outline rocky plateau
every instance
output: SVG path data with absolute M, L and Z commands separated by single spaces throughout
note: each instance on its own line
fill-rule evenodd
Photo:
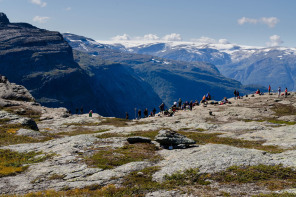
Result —
M 296 168 L 296 93 L 291 92 L 287 97 L 270 94 L 245 96 L 240 99 L 229 98 L 230 103 L 220 105 L 202 104 L 198 106 L 194 106 L 192 111 L 188 110 L 177 110 L 173 116 L 169 116 L 159 113 L 154 117 L 143 118 L 139 120 L 126 120 L 114 118 L 107 118 L 94 113 L 91 118 L 88 114 L 71 114 L 64 108 L 49 108 L 39 105 L 25 88 L 9 82 L 0 82 L 0 128 L 20 123 L 20 128 L 10 135 L 35 139 L 34 143 L 1 142 L 1 150 L 11 150 L 19 153 L 42 152 L 41 156 L 50 155 L 47 159 L 37 163 L 25 164 L 29 167 L 25 171 L 9 176 L 0 176 L 0 194 L 10 195 L 15 194 L 23 195 L 27 193 L 48 190 L 53 190 L 57 191 L 84 188 L 95 185 L 103 186 L 114 185 L 120 188 L 125 177 L 135 171 L 140 171 L 150 167 L 159 168 L 152 175 L 152 181 L 161 183 L 165 181 L 165 177 L 173 174 L 191 169 L 198 168 L 200 173 L 215 173 L 223 171 L 232 166 L 255 166 L 261 164 L 269 166 L 280 165 L 287 167 Z M 144 136 L 161 130 L 168 130 L 183 134 L 190 138 L 195 135 L 216 135 L 218 141 L 207 142 L 195 139 L 196 143 L 184 149 L 166 149 L 160 146 L 153 138 L 151 143 L 157 147 L 155 154 L 160 158 L 156 160 L 144 159 L 125 163 L 108 169 L 96 166 L 91 166 L 86 160 L 99 150 L 103 151 L 111 149 L 115 155 L 117 149 L 128 145 L 127 138 L 133 134 Z M 275 192 L 281 193 L 286 192 L 296 195 L 296 190 L 291 187 L 273 191 L 264 186 L 251 183 L 234 184 L 213 181 L 207 186 L 198 185 L 178 187 L 171 189 L 156 189 L 147 191 L 142 195 L 151 196 L 222 196 L 226 194 L 230 196 L 250 196 Z M 243 142 L 259 144 L 261 146 L 244 146 Z M 222 139 L 237 140 L 236 144 L 227 143 Z M 273 147 L 275 151 L 270 151 L 264 147 Z M 7 130 L 1 130 L 2 134 L 8 132 Z

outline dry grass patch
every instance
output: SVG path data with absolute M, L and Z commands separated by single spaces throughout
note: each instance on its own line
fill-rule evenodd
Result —
M 41 139 L 37 139 L 25 136 L 20 136 L 16 135 L 16 131 L 22 128 L 27 128 L 20 124 L 7 124 L 5 125 L 1 125 L 0 130 L 0 146 L 4 146 L 8 145 L 24 143 L 33 143 L 46 141 L 52 139 L 52 137 L 48 136 Z
M 209 133 L 191 132 L 187 132 L 181 131 L 177 133 L 179 133 L 183 135 L 196 141 L 197 144 L 205 144 L 209 143 L 218 144 L 223 144 L 232 146 L 236 147 L 254 149 L 263 150 L 272 153 L 279 153 L 284 151 L 284 149 L 282 149 L 276 146 L 270 146 L 272 145 L 267 146 L 261 145 L 266 142 L 264 141 L 251 141 L 226 137 L 217 137 L 223 133 Z
M 111 125 L 117 127 L 123 127 L 128 126 L 128 122 L 130 122 L 130 120 L 123 119 L 119 118 L 107 118 L 105 119 L 97 125 Z
M 290 193 L 284 192 L 286 193 L 275 193 L 263 194 L 255 195 L 252 197 L 294 197 L 296 196 L 295 193 Z
M 40 157 L 35 157 L 42 154 L 41 152 L 36 152 L 20 153 L 9 150 L 4 149 L 0 149 L 0 177 L 9 176 L 15 175 L 24 171 L 29 167 L 26 165 L 25 167 L 25 164 L 38 163 L 36 162 L 41 162 L 45 160 L 50 157 L 51 157 L 51 155 L 47 155 Z
M 127 144 L 124 146 L 120 148 L 106 148 L 106 147 L 99 149 L 94 155 L 85 158 L 86 162 L 89 166 L 96 167 L 104 169 L 111 169 L 131 162 L 142 161 L 149 160 L 147 161 L 155 162 L 160 160 L 161 158 L 160 156 L 155 153 L 158 149 L 154 144 L 142 143 L 138 143 L 136 144 Z
M 277 103 L 277 104 L 274 105 L 271 109 L 271 110 L 275 112 L 275 115 L 280 116 L 292 115 L 296 115 L 296 107 L 292 106 L 294 105 L 289 105 Z
M 228 168 L 224 171 L 214 174 L 210 175 L 210 179 L 212 179 L 221 183 L 236 183 L 240 184 L 245 183 L 255 183 L 259 185 L 264 186 L 271 190 L 280 190 L 290 188 L 296 188 L 296 171 L 292 168 L 288 167 L 284 167 L 281 165 L 274 165 L 276 166 L 263 165 L 261 164 L 256 166 L 233 166 Z

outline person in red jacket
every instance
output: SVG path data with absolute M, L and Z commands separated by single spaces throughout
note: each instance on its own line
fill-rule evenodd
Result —
M 271 88 L 270 84 L 268 90 L 270 96 L 270 94 Z

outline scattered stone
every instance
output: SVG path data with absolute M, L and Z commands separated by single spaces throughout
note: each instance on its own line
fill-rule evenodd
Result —
M 187 137 L 175 132 L 176 131 L 166 130 L 160 130 L 158 135 L 155 137 L 155 141 L 156 141 L 165 148 L 168 149 L 172 149 L 172 148 L 176 149 L 181 148 L 188 148 L 189 146 L 189 145 L 197 143 L 193 140 L 188 138 Z
M 146 137 L 138 136 L 135 136 L 127 138 L 127 140 L 130 144 L 139 143 L 151 143 L 151 139 Z

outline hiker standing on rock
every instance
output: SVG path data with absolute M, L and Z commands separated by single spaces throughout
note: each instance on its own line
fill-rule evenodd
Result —
M 83 114 L 83 108 L 82 106 L 80 110 L 81 114 Z
M 181 97 L 180 99 L 179 97 L 178 104 L 178 108 L 181 109 L 182 103 Z
M 288 93 L 288 91 L 286 87 L 285 89 L 285 99 L 287 97 Z
M 281 87 L 279 87 L 278 90 L 278 97 L 282 96 L 281 95 Z
M 235 100 L 237 96 L 237 92 L 235 88 L 234 94 L 234 98 Z
M 191 112 L 192 110 L 193 104 L 192 99 L 189 104 L 190 110 Z
M 138 119 L 141 119 L 141 109 L 139 109 L 138 112 Z
M 154 117 L 156 113 L 156 109 L 154 107 L 153 111 L 153 115 Z
M 270 96 L 270 94 L 271 88 L 270 84 L 268 90 Z
M 126 113 L 126 120 L 130 119 L 129 118 L 129 115 L 127 111 Z
M 144 111 L 144 117 L 147 118 L 148 116 L 148 111 L 147 107 Z
M 93 111 L 91 109 L 89 112 L 89 117 L 92 117 Z
M 164 113 L 163 112 L 164 110 L 164 106 L 165 106 L 163 102 L 159 107 L 160 108 L 160 112 Z

